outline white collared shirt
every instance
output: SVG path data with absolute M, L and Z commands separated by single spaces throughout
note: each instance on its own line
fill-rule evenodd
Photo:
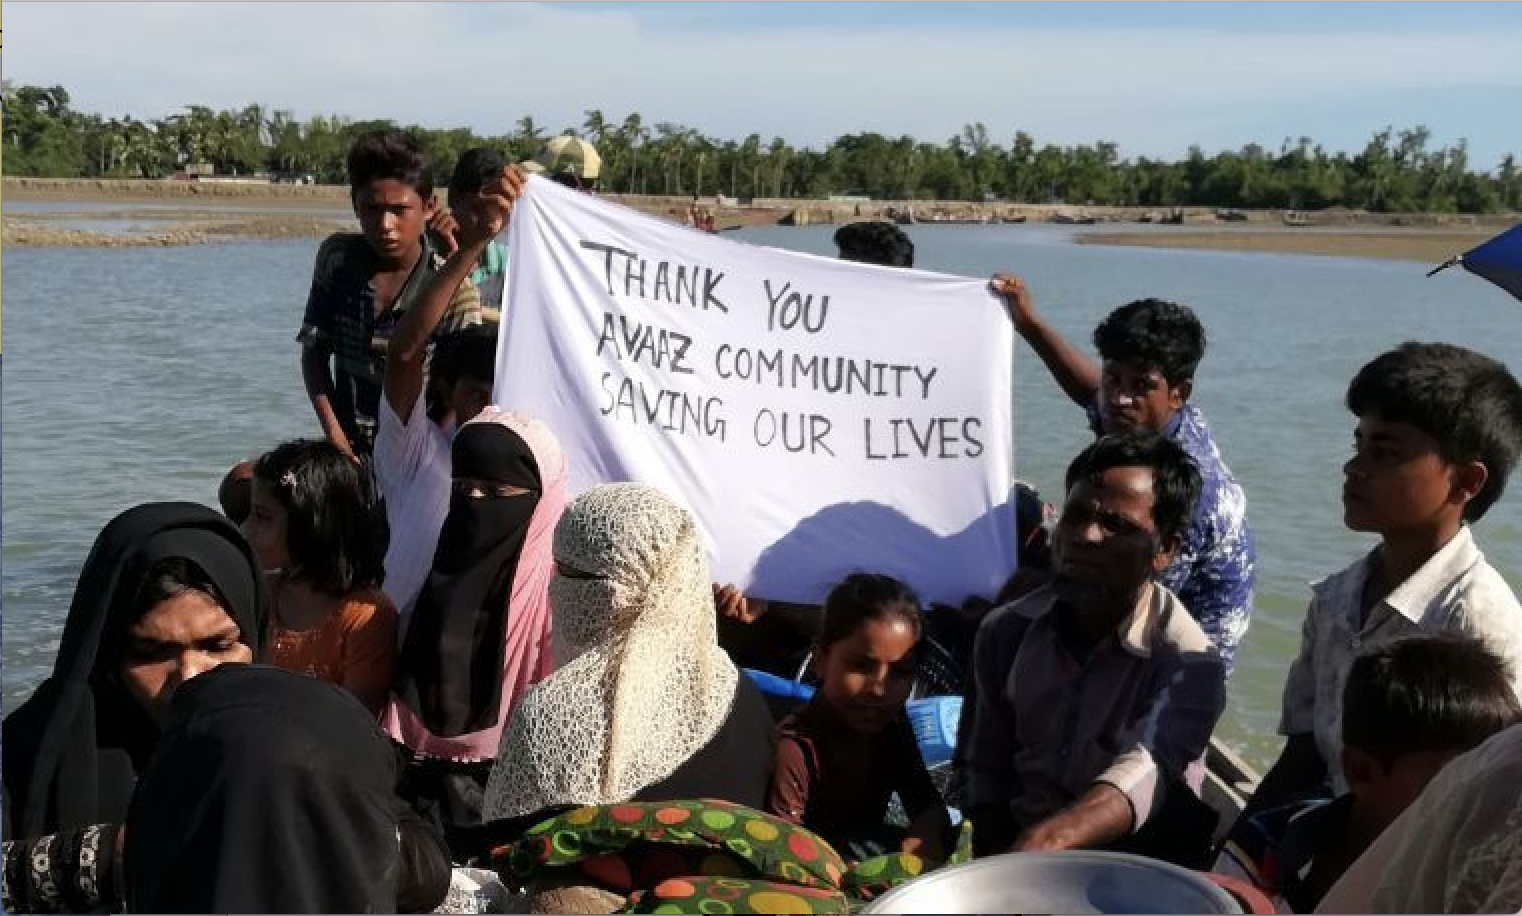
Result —
M 1363 592 L 1372 564 L 1374 551 L 1338 573 L 1312 585 L 1313 597 L 1303 625 L 1300 652 L 1289 669 L 1284 690 L 1280 734 L 1313 733 L 1337 795 L 1348 791 L 1340 763 L 1343 688 L 1354 658 L 1365 650 L 1414 635 L 1446 633 L 1480 638 L 1509 664 L 1515 691 L 1522 697 L 1522 606 L 1506 581 L 1485 560 L 1466 524 L 1445 546 L 1369 612 L 1368 619 L 1359 625 Z

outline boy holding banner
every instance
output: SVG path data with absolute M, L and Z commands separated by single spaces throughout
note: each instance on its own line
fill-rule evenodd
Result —
M 1016 330 L 1040 357 L 1063 391 L 1084 410 L 1095 435 L 1145 431 L 1158 432 L 1182 446 L 1196 462 L 1203 478 L 1203 491 L 1171 565 L 1160 580 L 1174 591 L 1220 651 L 1229 679 L 1235 652 L 1250 623 L 1257 551 L 1246 518 L 1246 497 L 1220 454 L 1206 418 L 1190 400 L 1196 369 L 1205 352 L 1205 333 L 1195 313 L 1183 306 L 1154 298 L 1134 301 L 1114 310 L 1093 332 L 1101 362 L 1097 365 L 1042 319 L 1022 279 L 1003 273 L 993 276 L 990 287 L 1005 299 Z

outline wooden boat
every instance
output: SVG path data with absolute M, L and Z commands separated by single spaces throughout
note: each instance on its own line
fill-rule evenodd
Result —
M 1205 760 L 1206 775 L 1201 788 L 1201 798 L 1220 815 L 1216 830 L 1215 840 L 1219 843 L 1239 818 L 1247 802 L 1258 787 L 1262 777 L 1237 754 L 1213 737 L 1207 749 Z
M 1068 225 L 1093 225 L 1096 221 L 1095 217 L 1087 214 L 1071 211 L 1058 211 L 1051 216 L 1049 221 L 1055 224 Z
M 932 225 L 983 225 L 995 221 L 994 217 L 981 215 L 963 216 L 955 216 L 946 214 L 916 217 L 917 224 Z

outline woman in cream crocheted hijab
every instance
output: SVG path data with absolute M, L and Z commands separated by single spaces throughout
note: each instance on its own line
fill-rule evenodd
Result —
M 712 586 L 705 549 L 693 517 L 656 488 L 628 483 L 597 486 L 570 503 L 556 528 L 553 547 L 557 570 L 549 586 L 556 672 L 528 692 L 505 733 L 482 808 L 485 819 L 515 818 L 560 806 L 710 797 L 758 807 L 763 803 L 771 757 L 772 723 L 763 699 L 717 644 Z

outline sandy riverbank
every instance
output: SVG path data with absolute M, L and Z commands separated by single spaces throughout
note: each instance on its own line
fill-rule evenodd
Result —
M 50 225 L 48 219 L 5 219 L 0 241 L 6 247 L 96 247 L 100 248 L 167 247 L 203 244 L 236 239 L 322 238 L 334 232 L 358 228 L 353 220 L 295 215 L 290 216 L 251 214 L 235 219 L 180 219 L 173 210 L 154 212 L 152 226 L 134 228 L 134 219 L 121 219 L 121 230 L 108 232 Z M 70 219 L 78 218 L 73 213 L 60 215 Z
M 13 203 L 102 204 L 102 209 L 20 213 L 4 221 L 2 244 L 17 247 L 153 247 L 200 244 L 243 238 L 318 238 L 334 231 L 355 228 L 346 187 L 257 183 L 38 179 L 5 177 L 0 199 Z M 1103 231 L 1078 235 L 1079 243 L 1397 259 L 1436 263 L 1476 245 L 1515 222 L 1505 216 L 1385 215 L 1342 212 L 1317 216 L 1338 229 L 1282 227 L 1282 215 L 1272 211 L 1246 213 L 1244 222 L 1215 223 L 1214 211 L 1198 207 L 1183 213 L 1190 228 L 1143 232 Z M 884 217 L 893 201 L 846 207 L 817 201 L 766 200 L 753 207 L 719 207 L 712 197 L 704 199 L 722 227 L 775 225 L 796 211 L 809 214 L 805 222 L 839 223 Z M 913 202 L 916 212 L 944 211 L 950 215 L 1023 215 L 1033 223 L 1049 219 L 1056 210 L 1075 209 L 1004 204 L 987 206 L 960 202 Z M 611 198 L 663 218 L 679 219 L 691 198 L 610 194 Z M 1118 224 L 1141 217 L 1138 208 L 1075 208 L 1100 222 Z M 109 220 L 114 232 L 60 226 L 53 223 Z M 134 232 L 132 221 L 148 222 Z
M 0 200 L 20 202 L 50 202 L 67 203 L 151 201 L 159 203 L 183 201 L 191 206 L 229 204 L 266 207 L 296 207 L 331 206 L 342 209 L 349 208 L 348 190 L 345 186 L 278 184 L 266 182 L 201 182 L 97 179 L 49 179 L 6 176 L 0 184 Z
M 1398 229 L 1366 232 L 1324 231 L 1285 228 L 1276 230 L 1212 230 L 1158 233 L 1124 232 L 1102 232 L 1078 236 L 1076 242 L 1083 244 L 1295 254 L 1419 261 L 1438 264 L 1493 237 L 1498 230 L 1454 230 Z
M 24 208 L 4 220 L 2 245 L 18 247 L 158 247 L 202 244 L 239 238 L 320 238 L 332 232 L 357 229 L 347 187 L 258 183 L 40 179 L 5 177 L 0 199 Z M 720 229 L 778 224 L 791 210 L 772 206 L 715 208 L 710 198 Z M 608 195 L 613 199 L 658 217 L 681 221 L 691 198 L 658 196 Z M 67 205 L 68 209 L 39 211 L 23 207 L 28 204 Z M 81 222 L 106 224 L 82 229 Z

